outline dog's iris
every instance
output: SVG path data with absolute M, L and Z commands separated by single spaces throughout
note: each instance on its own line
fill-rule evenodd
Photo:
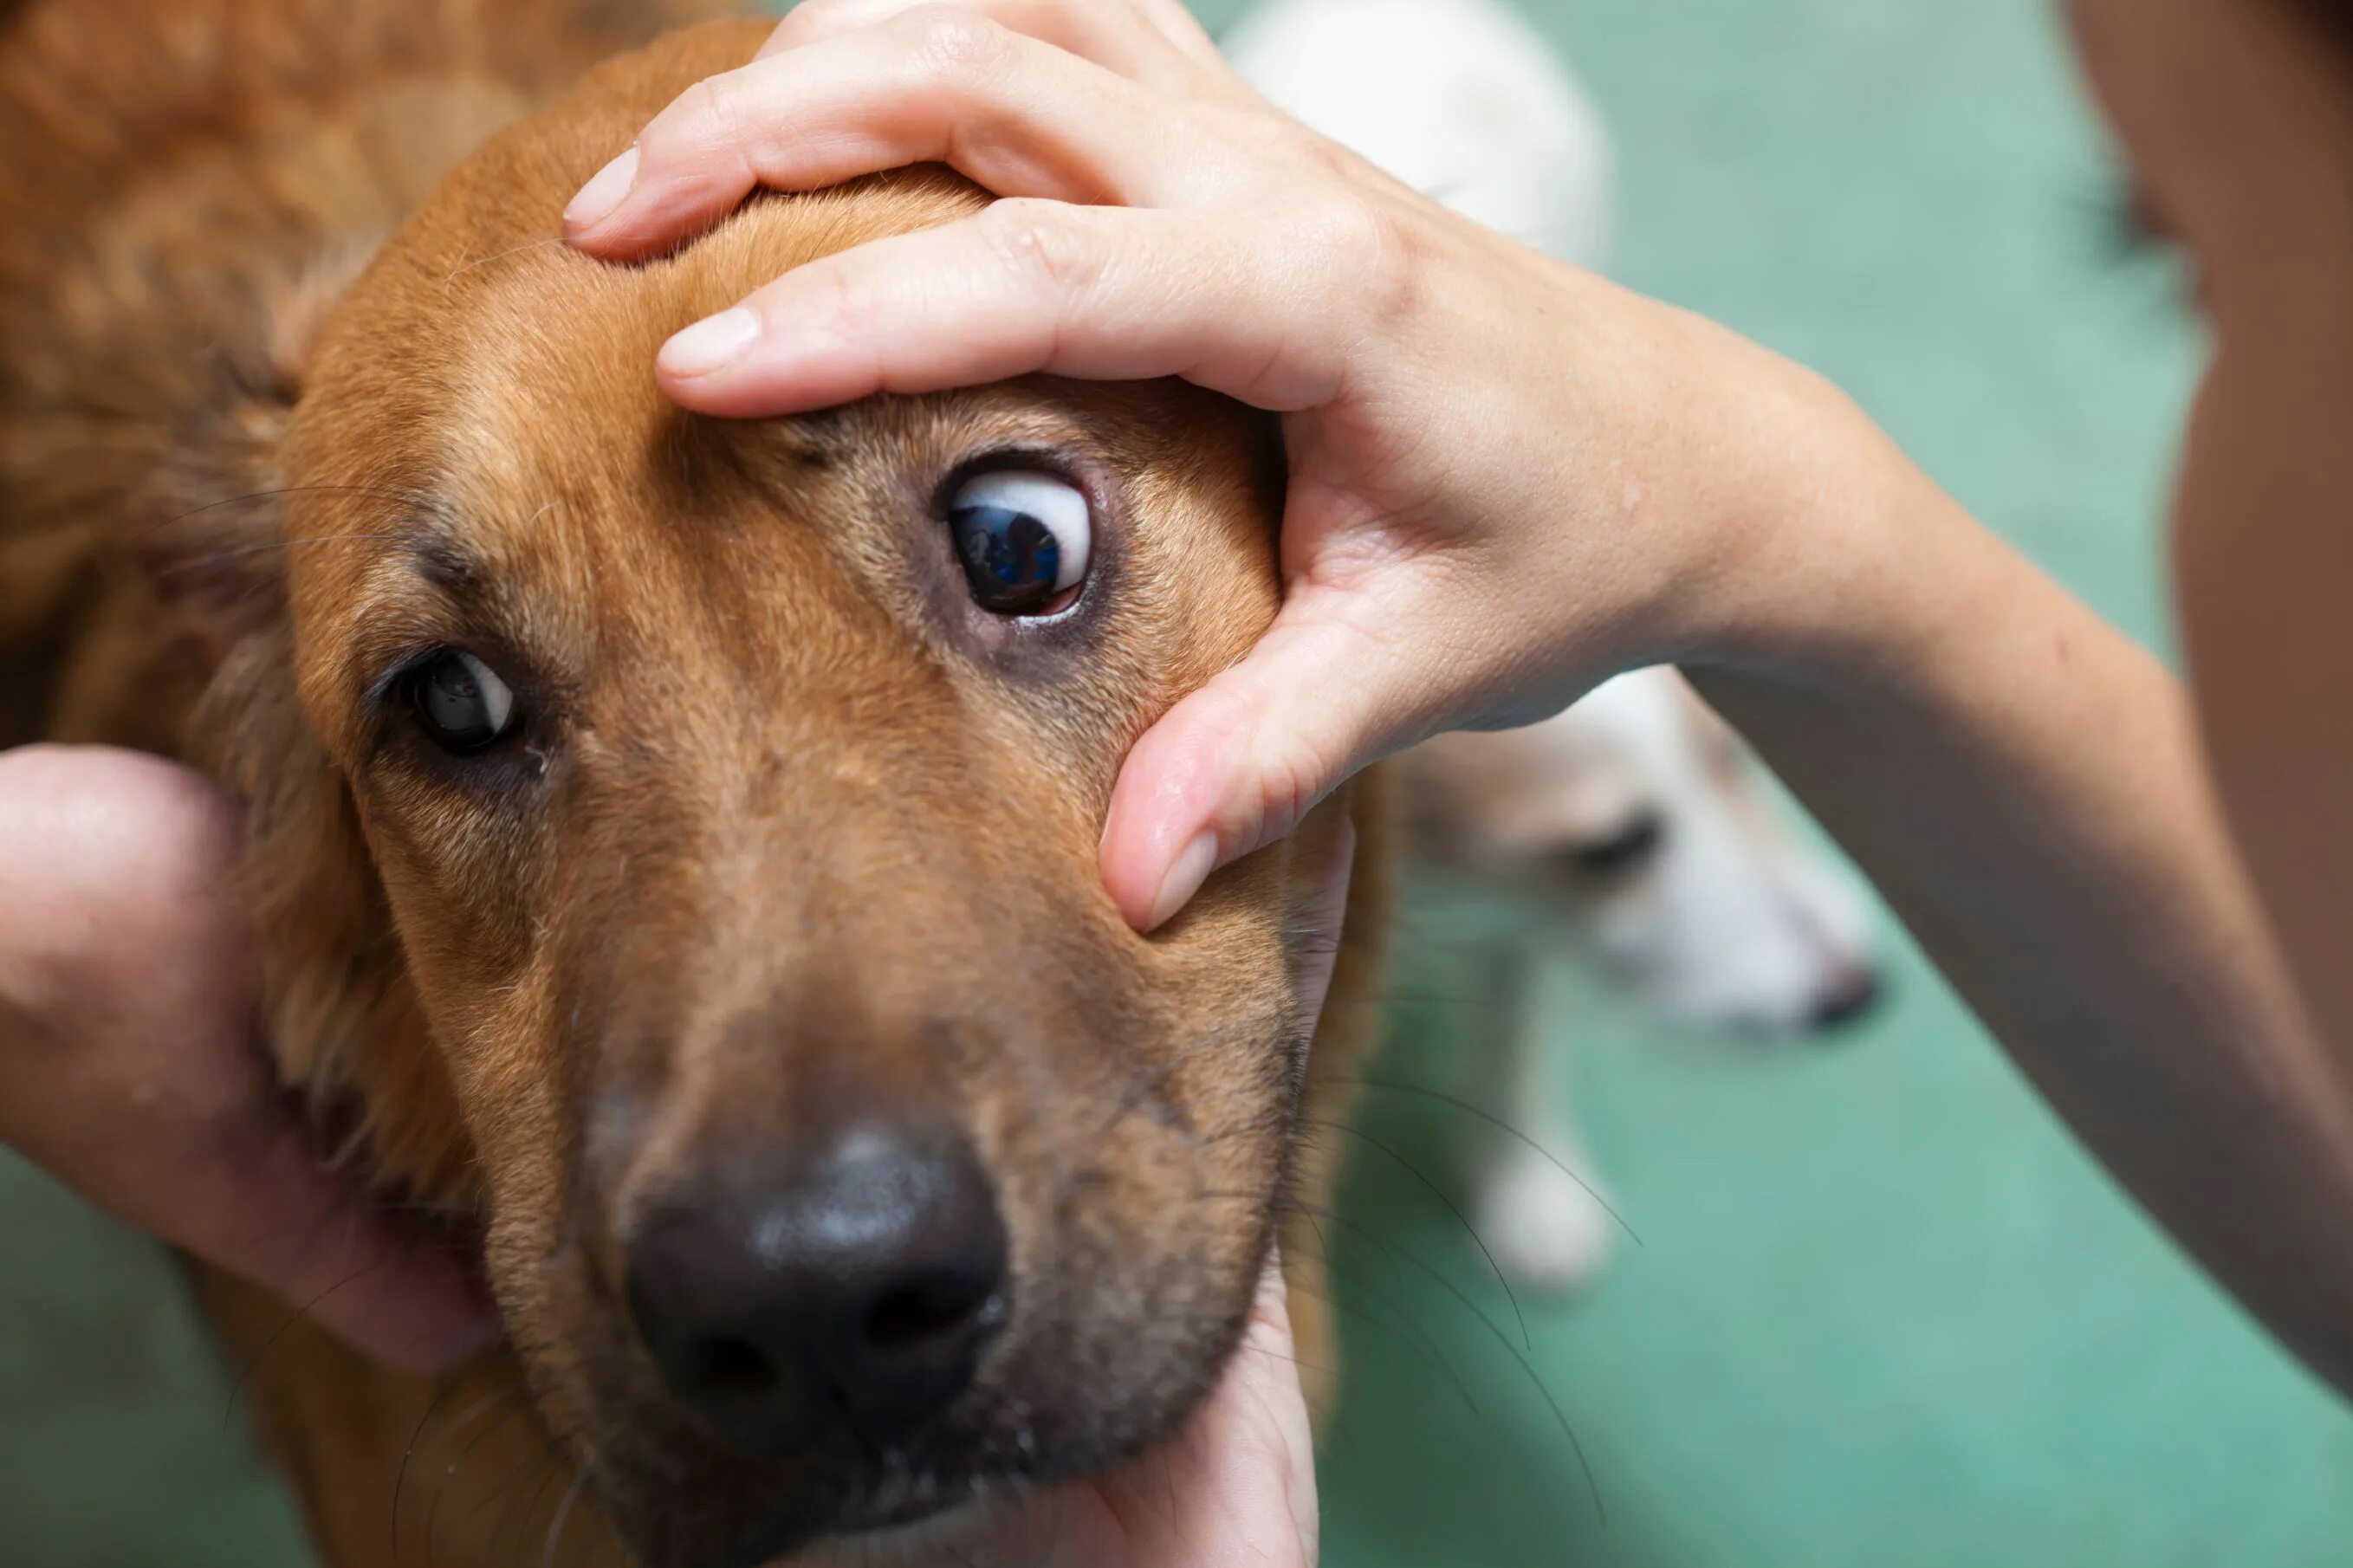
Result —
M 1055 609 L 1084 578 L 1091 554 L 1092 531 L 1087 498 L 1077 488 L 1057 476 L 1033 471 L 998 470 L 978 474 L 962 485 L 948 510 L 948 521 L 974 599 L 985 609 L 1006 616 L 1036 615 Z

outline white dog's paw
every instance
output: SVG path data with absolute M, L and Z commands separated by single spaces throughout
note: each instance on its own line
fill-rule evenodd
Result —
M 1575 1291 L 1588 1285 L 1606 1262 L 1614 1245 L 1617 1224 L 1600 1198 L 1535 1152 L 1523 1149 L 1499 1156 L 1485 1169 L 1475 1195 L 1474 1226 L 1498 1267 L 1514 1282 L 1561 1294 Z M 1594 1179 L 1571 1162 L 1564 1162 L 1588 1184 Z

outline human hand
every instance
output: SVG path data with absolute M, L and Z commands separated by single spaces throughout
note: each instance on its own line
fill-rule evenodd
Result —
M 582 192 L 565 216 L 575 243 L 608 258 L 644 254 L 717 218 L 757 184 L 805 190 L 898 164 L 943 160 L 1008 200 L 940 229 L 875 242 L 800 268 L 665 345 L 659 374 L 679 403 L 715 416 L 765 416 L 1043 372 L 1105 380 L 1176 375 L 1283 416 L 1291 476 L 1282 538 L 1282 611 L 1255 652 L 1173 708 L 1134 748 L 1112 798 L 1102 853 L 1105 879 L 1131 922 L 1149 930 L 1176 912 L 1213 868 L 1280 836 L 1353 770 L 1441 729 L 1523 723 L 1560 708 L 1606 675 L 1639 663 L 1769 653 L 1781 606 L 1808 600 L 1789 577 L 1823 551 L 1775 551 L 1777 526 L 1824 482 L 1788 454 L 1851 410 L 1796 367 L 1690 315 L 1645 300 L 1463 220 L 1281 115 L 1232 75 L 1177 0 L 807 0 L 780 25 L 756 61 L 687 92 Z
M 0 1141 L 117 1217 L 268 1289 L 367 1353 L 403 1371 L 437 1371 L 497 1338 L 495 1313 L 459 1262 L 387 1217 L 359 1187 L 330 1170 L 259 1045 L 245 931 L 225 883 L 236 858 L 235 815 L 204 779 L 156 758 L 97 748 L 29 747 L 0 753 Z

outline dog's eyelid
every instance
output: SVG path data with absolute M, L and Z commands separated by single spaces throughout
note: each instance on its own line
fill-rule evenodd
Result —
M 448 632 L 423 628 L 360 657 L 359 662 L 367 674 L 356 686 L 358 703 L 368 722 L 379 727 L 397 718 L 405 710 L 407 695 L 421 674 L 453 654 L 478 661 L 531 707 L 540 707 L 545 700 L 544 683 L 534 662 L 517 655 L 503 637 L 476 637 L 452 627 Z
M 1608 876 L 1628 871 L 1651 859 L 1660 850 L 1668 833 L 1665 816 L 1653 806 L 1639 805 L 1607 833 L 1571 847 L 1567 859 L 1572 871 L 1583 876 Z

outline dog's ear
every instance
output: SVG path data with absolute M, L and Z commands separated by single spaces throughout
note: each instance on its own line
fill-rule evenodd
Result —
M 285 605 L 285 542 L 280 524 L 286 490 L 279 452 L 311 357 L 334 305 L 368 258 L 368 247 L 350 246 L 322 254 L 292 275 L 253 284 L 245 329 L 225 335 L 215 343 L 202 395 L 186 400 L 182 426 L 168 434 L 162 459 L 132 497 L 131 539 L 158 597 L 205 668 L 215 668 L 241 638 L 280 623 Z
M 189 759 L 218 780 L 247 807 L 242 871 L 257 948 L 267 1035 L 286 1082 L 307 1096 L 334 1135 L 362 1147 L 366 1173 L 415 1196 L 461 1201 L 469 1156 L 453 1092 L 426 1023 L 348 787 L 312 730 L 297 697 L 292 629 L 288 618 L 280 446 L 325 320 L 366 258 L 365 250 L 327 257 L 258 300 L 260 328 L 219 348 L 218 395 L 180 433 L 142 497 L 141 561 L 183 644 L 207 677 L 188 732 Z

